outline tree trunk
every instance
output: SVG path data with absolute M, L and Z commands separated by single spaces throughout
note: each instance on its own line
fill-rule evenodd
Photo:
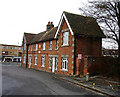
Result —
M 118 58 L 120 61 L 120 38 L 118 41 Z M 119 34 L 120 36 L 120 31 Z
M 120 2 L 118 2 L 118 9 L 119 13 L 118 20 L 119 31 L 118 42 L 118 57 L 120 61 Z

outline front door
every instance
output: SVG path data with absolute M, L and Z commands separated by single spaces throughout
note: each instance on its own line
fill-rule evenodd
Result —
M 52 60 L 52 72 L 54 72 L 55 68 L 55 57 L 53 57 Z

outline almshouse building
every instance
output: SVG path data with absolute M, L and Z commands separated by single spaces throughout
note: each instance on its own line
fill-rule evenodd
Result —
M 59 23 L 58 26 L 59 27 L 54 27 L 53 23 L 49 21 L 46 27 L 46 31 L 36 34 L 28 33 L 24 33 L 23 40 L 23 59 L 22 66 L 26 67 L 27 68 L 31 68 L 44 71 L 70 75 L 79 75 L 77 74 L 85 75 L 87 72 L 87 67 L 88 65 L 87 60 L 88 56 L 101 56 L 102 52 L 102 46 L 101 48 L 102 42 L 102 38 L 105 37 L 102 31 L 94 18 L 81 16 L 81 15 L 74 14 L 66 12 L 63 12 Z

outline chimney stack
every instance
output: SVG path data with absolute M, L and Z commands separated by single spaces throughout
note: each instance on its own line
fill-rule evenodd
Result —
M 53 22 L 50 22 L 50 20 L 46 26 L 46 31 L 48 31 L 52 28 L 54 27 Z

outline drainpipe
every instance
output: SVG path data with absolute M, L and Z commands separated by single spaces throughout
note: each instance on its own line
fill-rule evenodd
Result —
M 77 74 L 76 73 L 76 35 L 74 33 L 74 70 L 73 75 Z
M 27 46 L 26 51 L 26 67 L 27 69 L 28 59 L 28 45 L 25 46 Z

